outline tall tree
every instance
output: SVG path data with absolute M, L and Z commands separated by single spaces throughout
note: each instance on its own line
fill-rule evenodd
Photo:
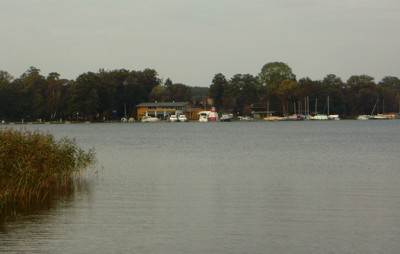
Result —
M 4 71 L 0 70 L 0 85 L 5 84 L 10 84 L 13 79 L 13 77 L 6 71 Z
M 325 85 L 333 87 L 338 87 L 338 88 L 343 86 L 344 84 L 340 77 L 335 76 L 337 75 L 331 74 L 329 74 L 323 79 L 322 83 Z
M 52 72 L 47 76 L 46 81 L 47 90 L 46 95 L 46 118 L 53 120 L 54 119 L 60 114 L 62 110 L 61 105 L 61 100 L 62 92 L 61 94 L 63 84 L 67 82 L 68 81 L 62 80 L 60 78 L 60 74 L 56 73 L 57 72 Z
M 377 92 L 377 87 L 374 81 L 374 78 L 368 75 L 352 75 L 347 81 L 347 88 L 344 90 L 346 109 L 347 114 L 353 115 L 362 114 L 370 114 L 375 102 L 379 96 Z
M 258 103 L 260 97 L 258 96 L 261 86 L 259 83 L 257 78 L 249 74 L 236 74 L 230 81 L 230 85 L 234 88 L 236 100 L 236 106 L 235 111 L 242 113 L 240 114 L 249 115 L 251 112 L 251 105 Z
M 11 83 L 13 78 L 12 77 L 8 72 L 4 71 L 0 71 L 0 120 L 3 120 L 7 118 L 14 117 L 14 115 L 18 110 L 17 104 L 16 106 L 14 102 L 18 101 L 18 97 L 19 90 L 16 86 Z
M 286 63 L 280 62 L 270 62 L 272 63 L 268 63 L 263 66 L 259 75 L 261 81 L 264 85 L 268 85 L 272 84 L 276 86 L 276 87 L 283 81 L 288 80 L 292 81 L 296 81 L 296 77 L 292 70 Z
M 400 88 L 400 79 L 397 77 L 391 76 L 387 76 L 383 78 L 379 83 L 380 86 L 390 88 Z
M 23 111 L 25 116 L 33 119 L 34 120 L 41 118 L 46 118 L 46 84 L 44 76 L 40 75 L 40 70 L 34 67 L 30 67 L 30 69 L 25 72 L 16 82 L 20 84 L 23 88 L 26 97 L 24 102 L 22 104 L 24 108 Z
M 100 105 L 98 89 L 98 77 L 94 72 L 89 72 L 80 75 L 76 80 L 72 88 L 71 92 L 73 93 L 71 104 L 71 111 L 72 109 L 71 115 L 75 115 L 75 113 L 81 116 L 88 117 L 92 117 L 98 113 L 99 113 L 99 105 Z
M 347 81 L 347 85 L 351 87 L 369 85 L 375 85 L 374 80 L 374 78 L 368 75 L 352 75 Z
M 227 88 L 228 82 L 223 74 L 219 73 L 214 76 L 214 77 L 210 86 L 209 93 L 209 97 L 213 99 L 213 103 L 214 105 L 217 109 L 221 109 L 223 106 L 223 100 L 224 90 L 226 86 Z
M 149 101 L 149 96 L 154 87 L 161 84 L 161 80 L 156 76 L 158 75 L 156 71 L 151 69 L 146 69 L 143 71 L 132 71 L 128 74 L 124 83 L 124 99 L 127 109 L 132 110 L 140 103 Z
M 168 88 L 169 87 L 173 85 L 173 83 L 171 79 L 169 78 L 168 77 L 164 83 L 164 86 Z

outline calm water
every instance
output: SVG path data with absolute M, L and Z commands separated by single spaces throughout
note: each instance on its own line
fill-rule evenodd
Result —
M 156 123 L 56 125 L 27 125 L 26 128 L 48 131 L 58 137 L 74 137 L 83 149 L 95 148 L 99 162 L 97 178 L 89 188 L 78 191 L 72 198 L 60 201 L 52 208 L 34 215 L 24 216 L 6 224 L 0 231 L 0 253 L 286 253 L 397 253 L 400 249 L 400 121 L 331 121 L 319 122 Z

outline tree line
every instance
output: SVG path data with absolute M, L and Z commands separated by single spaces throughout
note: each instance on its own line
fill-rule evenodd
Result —
M 311 113 L 326 113 L 329 96 L 329 110 L 331 114 L 338 114 L 344 117 L 349 117 L 364 114 L 370 114 L 375 106 L 375 113 L 400 112 L 400 78 L 386 75 L 378 84 L 370 75 L 353 75 L 345 82 L 339 77 L 333 74 L 329 74 L 321 80 L 312 80 L 308 77 L 297 80 L 292 70 L 286 63 L 278 62 L 264 64 L 258 76 L 247 74 L 237 74 L 228 80 L 224 75 L 220 73 L 215 75 L 210 86 L 209 94 L 217 108 L 221 111 L 250 115 L 253 109 L 257 107 L 267 108 L 280 114 L 291 114 L 297 112 L 301 109 L 309 108 Z
M 40 74 L 40 70 L 35 67 L 31 67 L 18 78 L 13 78 L 7 71 L 0 71 L 0 119 L 33 121 L 40 119 L 48 121 L 71 120 L 88 120 L 92 121 L 113 120 L 118 120 L 124 117 L 135 117 L 135 106 L 143 102 L 154 101 L 189 101 L 193 100 L 192 90 L 197 91 L 196 88 L 192 88 L 183 84 L 175 84 L 169 78 L 164 82 L 158 78 L 157 72 L 152 69 L 146 69 L 142 71 L 128 70 L 123 69 L 108 71 L 102 69 L 97 72 L 89 72 L 81 74 L 74 80 L 61 79 L 60 74 L 55 72 L 51 73 L 46 77 Z
M 219 72 L 214 76 L 209 87 L 191 87 L 187 85 L 173 82 L 169 79 L 161 80 L 155 70 L 147 69 L 139 71 L 122 69 L 114 70 L 105 70 L 101 69 L 97 72 L 87 72 L 80 75 L 74 80 L 63 79 L 56 71 L 44 77 L 37 68 L 31 67 L 18 78 L 13 78 L 8 72 L 0 70 L 0 120 L 17 121 L 23 119 L 30 121 L 41 119 L 48 121 L 69 120 L 79 119 L 92 121 L 113 120 L 118 120 L 122 117 L 135 117 L 136 112 L 135 106 L 143 102 L 160 101 L 189 101 L 200 107 L 214 106 L 221 112 L 235 113 L 242 115 L 250 115 L 254 108 L 268 108 L 281 114 L 294 113 L 296 108 L 305 108 L 306 103 L 314 111 L 322 113 L 326 111 L 328 95 L 330 113 L 345 116 L 353 116 L 363 114 L 369 114 L 377 103 L 380 112 L 398 112 L 400 105 L 400 78 L 391 76 L 384 77 L 380 82 L 376 83 L 374 78 L 368 75 L 353 75 L 345 82 L 339 77 L 333 74 L 329 74 L 321 80 L 313 80 L 306 78 L 297 79 L 291 68 L 286 63 L 278 62 L 271 62 L 264 65 L 257 76 L 249 74 L 236 74 L 229 79 Z M 212 98 L 212 105 L 207 105 L 206 97 Z

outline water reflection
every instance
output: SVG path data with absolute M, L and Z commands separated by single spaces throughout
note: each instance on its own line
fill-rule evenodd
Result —
M 62 191 L 50 192 L 45 199 L 38 203 L 33 203 L 23 207 L 13 208 L 3 211 L 3 218 L 0 222 L 0 230 L 3 234 L 8 232 L 6 225 L 10 225 L 10 222 L 14 222 L 22 220 L 27 220 L 29 223 L 40 224 L 45 215 L 50 214 L 61 206 L 68 208 L 72 204 L 75 202 L 76 198 L 82 197 L 84 195 L 90 200 L 92 196 L 93 187 L 96 183 L 98 169 L 91 167 L 88 171 L 80 173 L 74 176 L 68 188 L 64 187 Z

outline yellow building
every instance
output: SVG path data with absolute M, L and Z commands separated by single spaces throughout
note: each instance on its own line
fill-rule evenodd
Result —
M 197 113 L 196 109 L 192 108 L 188 102 L 155 102 L 153 103 L 142 103 L 136 106 L 137 111 L 137 115 L 138 121 L 142 121 L 141 120 L 143 116 L 151 116 L 156 117 L 162 120 L 168 119 L 170 115 L 174 115 L 174 114 L 178 115 L 182 114 L 186 115 L 189 120 L 196 120 L 192 117 L 197 117 Z

